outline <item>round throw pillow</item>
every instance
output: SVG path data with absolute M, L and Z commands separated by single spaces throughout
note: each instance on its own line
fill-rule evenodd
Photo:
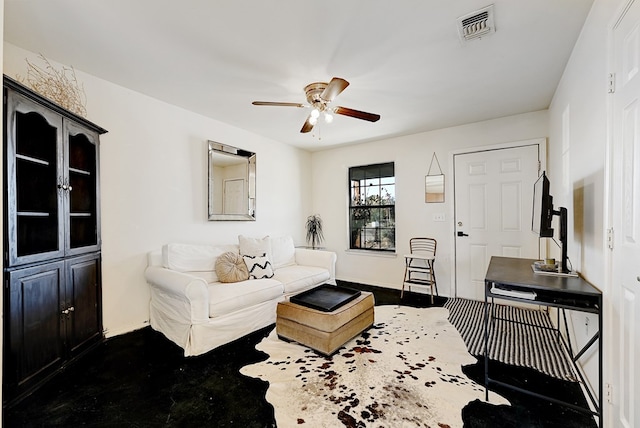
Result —
M 216 274 L 220 282 L 227 283 L 243 281 L 249 279 L 249 272 L 242 256 L 237 253 L 231 252 L 225 252 L 216 259 L 215 267 Z

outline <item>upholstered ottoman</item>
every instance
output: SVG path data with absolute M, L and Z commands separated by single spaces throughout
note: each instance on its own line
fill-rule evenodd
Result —
M 329 312 L 315 309 L 287 301 L 280 302 L 277 307 L 276 331 L 279 337 L 286 340 L 294 341 L 311 348 L 325 355 L 330 355 L 351 339 L 372 325 L 374 321 L 374 299 L 372 293 L 362 291 L 359 296 L 334 310 Z

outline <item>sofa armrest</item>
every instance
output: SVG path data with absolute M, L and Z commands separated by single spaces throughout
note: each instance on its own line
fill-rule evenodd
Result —
M 330 278 L 328 282 L 335 284 L 335 267 L 337 259 L 337 256 L 335 252 L 323 250 L 318 250 L 302 248 L 295 248 L 295 260 L 297 265 L 321 267 L 327 269 L 330 274 Z
M 186 322 L 190 324 L 206 323 L 209 319 L 209 296 L 208 285 L 204 279 L 191 275 L 157 266 L 149 266 L 145 271 L 145 277 L 152 289 L 152 297 L 162 301 L 161 306 L 172 312 L 172 316 L 176 318 L 175 321 Z

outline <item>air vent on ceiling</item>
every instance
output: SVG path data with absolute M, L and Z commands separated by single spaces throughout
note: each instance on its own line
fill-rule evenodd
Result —
M 477 11 L 470 13 L 458 18 L 457 22 L 459 35 L 462 42 L 482 37 L 495 32 L 493 5 L 490 5 Z

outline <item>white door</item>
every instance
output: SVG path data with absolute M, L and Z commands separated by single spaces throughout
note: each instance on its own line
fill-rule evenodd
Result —
M 491 256 L 495 255 L 511 257 L 538 258 L 538 238 L 531 230 L 533 191 L 534 184 L 538 177 L 539 155 L 539 144 L 525 146 L 454 155 L 455 180 L 454 185 L 456 238 L 455 251 L 456 285 L 456 296 L 469 299 L 484 300 L 484 279 Z
M 640 10 L 639 1 L 635 1 L 613 28 L 614 63 L 616 80 L 613 98 L 613 139 L 612 166 L 610 178 L 613 199 L 611 216 L 614 232 L 612 259 L 611 310 L 612 325 L 609 350 L 612 357 L 610 363 L 613 372 L 612 417 L 614 421 L 612 426 L 628 428 L 640 426 L 640 202 Z
M 229 179 L 224 181 L 224 191 L 223 214 L 246 214 L 248 210 L 246 206 L 245 185 L 245 179 Z

